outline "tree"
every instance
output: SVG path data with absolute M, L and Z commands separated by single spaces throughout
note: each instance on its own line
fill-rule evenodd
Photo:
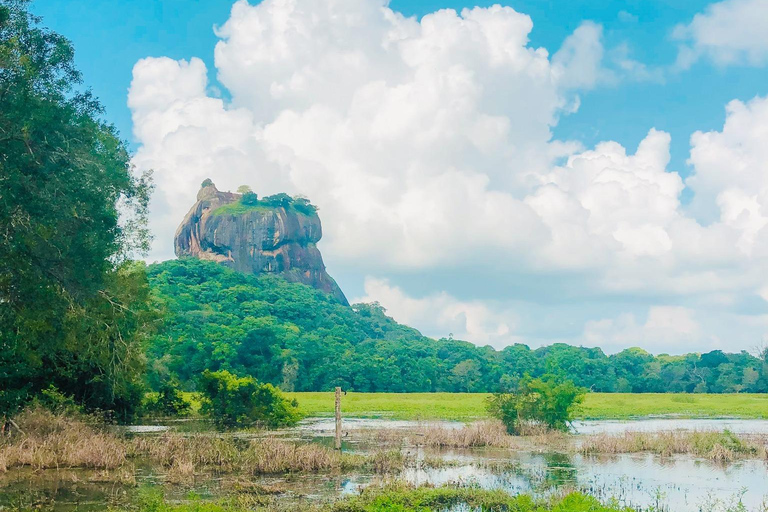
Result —
M 102 108 L 89 92 L 79 92 L 81 77 L 73 62 L 73 48 L 65 38 L 39 26 L 39 19 L 27 12 L 28 0 L 3 0 L 0 6 L 0 262 L 0 415 L 11 414 L 36 394 L 52 384 L 88 407 L 117 410 L 126 417 L 138 403 L 143 356 L 140 348 L 147 330 L 153 322 L 144 267 L 129 264 L 130 256 L 149 247 L 146 214 L 151 185 L 149 175 L 135 176 L 126 147 L 112 126 L 99 120 Z
M 241 204 L 248 206 L 254 206 L 258 204 L 258 195 L 251 191 L 244 192 L 240 200 Z
M 204 398 L 202 412 L 211 416 L 216 424 L 222 427 L 248 426 L 254 424 L 271 428 L 294 425 L 300 418 L 297 402 L 283 397 L 279 390 L 270 384 L 261 384 L 251 377 L 239 377 L 225 370 L 214 372 L 207 370 L 202 373 L 200 381 L 200 389 Z
M 520 380 L 512 393 L 497 393 L 488 400 L 488 410 L 491 415 L 501 420 L 505 425 L 509 433 L 518 435 L 524 433 L 526 427 L 530 425 L 542 425 L 554 430 L 567 430 L 569 424 L 572 419 L 576 406 L 582 402 L 586 393 L 586 389 L 575 386 L 571 380 L 559 380 L 554 376 L 548 375 L 541 378 L 533 379 L 527 376 Z
M 252 192 L 252 190 L 250 186 L 246 185 L 240 185 L 237 189 L 237 193 L 242 194 L 244 194 Z

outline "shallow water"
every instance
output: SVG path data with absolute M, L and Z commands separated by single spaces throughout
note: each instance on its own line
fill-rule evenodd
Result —
M 436 426 L 444 428 L 459 429 L 464 427 L 464 423 L 452 421 L 439 421 L 441 420 L 427 421 L 397 420 L 358 418 L 344 418 L 342 425 L 344 431 L 355 430 L 376 430 L 380 429 L 401 430 L 406 430 Z M 320 435 L 332 435 L 335 431 L 335 418 L 307 418 L 299 423 L 297 429 L 310 432 Z
M 620 504 L 633 507 L 653 507 L 660 512 L 713 512 L 730 510 L 725 505 L 741 502 L 749 511 L 768 512 L 768 463 L 757 460 L 742 460 L 724 466 L 688 456 L 662 457 L 649 454 L 633 454 L 614 456 L 585 456 L 562 453 L 538 453 L 535 449 L 516 451 L 510 449 L 484 448 L 457 450 L 437 450 L 411 446 L 403 450 L 417 462 L 399 474 L 384 477 L 366 472 L 305 474 L 253 477 L 242 475 L 205 475 L 184 486 L 164 485 L 168 498 L 184 498 L 191 489 L 203 497 L 213 497 L 228 493 L 227 479 L 238 478 L 264 485 L 281 487 L 285 491 L 281 498 L 299 504 L 304 500 L 330 500 L 358 491 L 364 486 L 394 478 L 404 479 L 414 484 L 433 484 L 474 485 L 491 489 L 503 489 L 512 493 L 529 492 L 541 496 L 568 490 L 582 490 L 602 500 L 618 499 Z M 14 470 L 0 477 L 0 509 L 23 503 L 63 512 L 71 510 L 102 510 L 128 501 L 135 487 L 99 481 L 98 471 L 44 471 Z M 729 430 L 740 433 L 768 433 L 768 420 L 686 420 L 665 418 L 630 421 L 597 421 L 576 423 L 579 435 L 604 432 L 685 430 Z M 460 428 L 463 424 L 455 422 L 425 422 L 372 419 L 345 419 L 343 426 L 346 433 L 344 449 L 359 452 L 372 451 L 371 437 L 363 435 L 367 429 L 410 430 L 433 426 Z M 297 428 L 279 432 L 287 438 L 326 444 L 331 442 L 335 426 L 332 418 L 307 419 Z M 163 472 L 150 468 L 139 468 L 136 473 L 137 483 L 163 484 Z M 135 435 L 151 435 L 162 430 L 156 425 L 133 427 Z M 174 430 L 189 431 L 199 427 L 186 423 L 172 426 Z M 433 468 L 427 466 L 435 459 L 446 461 L 448 466 Z M 239 433 L 248 436 L 265 435 L 261 433 Z
M 575 421 L 572 426 L 575 434 L 588 434 L 607 433 L 612 434 L 630 431 L 654 432 L 675 430 L 700 431 L 719 431 L 728 430 L 734 433 L 745 434 L 768 434 L 768 420 L 750 419 L 689 419 L 667 418 L 648 418 L 636 420 L 595 420 Z
M 407 469 L 402 476 L 414 484 L 443 485 L 447 484 L 474 485 L 489 489 L 503 489 L 511 493 L 528 492 L 543 495 L 559 490 L 578 489 L 593 495 L 602 500 L 618 499 L 620 504 L 634 508 L 654 506 L 663 510 L 678 512 L 697 512 L 701 510 L 718 510 L 712 506 L 718 500 L 724 503 L 736 503 L 740 501 L 750 510 L 761 510 L 761 506 L 768 501 L 768 467 L 764 461 L 746 460 L 723 466 L 686 456 L 667 458 L 646 454 L 632 454 L 609 457 L 586 457 L 581 455 L 516 453 L 503 457 L 491 450 L 481 455 L 476 452 L 468 457 L 464 451 L 460 455 L 461 463 L 455 467 Z

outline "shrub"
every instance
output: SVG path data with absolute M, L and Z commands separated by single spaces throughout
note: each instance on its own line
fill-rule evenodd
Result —
M 254 206 L 258 204 L 258 198 L 257 194 L 251 191 L 248 191 L 242 194 L 240 201 L 241 204 L 247 206 Z
M 530 425 L 543 425 L 550 429 L 565 431 L 572 419 L 576 406 L 583 401 L 586 390 L 576 386 L 569 380 L 559 381 L 555 376 L 547 375 L 541 378 L 532 379 L 529 375 L 520 380 L 512 393 L 498 393 L 489 398 L 488 410 L 491 415 L 501 420 L 505 425 L 509 433 L 519 435 Z
M 215 423 L 222 427 L 234 427 L 254 424 L 271 428 L 294 425 L 300 418 L 297 401 L 285 399 L 277 388 L 267 383 L 260 383 L 251 377 L 239 377 L 225 370 L 214 372 L 206 370 L 201 377 L 200 384 L 203 399 L 202 412 L 211 416 Z
M 292 197 L 285 193 L 279 193 L 274 195 L 264 197 L 262 201 L 265 204 L 269 206 L 278 207 L 289 208 L 293 204 L 294 200 Z
M 144 407 L 145 413 L 166 416 L 183 416 L 188 414 L 191 408 L 190 404 L 184 399 L 183 394 L 180 390 L 178 383 L 171 381 L 164 381 L 160 386 L 157 393 L 153 393 L 148 395 L 145 400 Z

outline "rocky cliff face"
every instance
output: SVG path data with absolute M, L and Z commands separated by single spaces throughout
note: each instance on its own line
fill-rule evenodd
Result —
M 303 283 L 330 294 L 343 304 L 348 305 L 347 300 L 338 285 L 327 273 L 320 253 L 315 244 L 323 237 L 319 216 L 312 211 L 305 214 L 290 206 L 243 206 L 240 202 L 242 195 L 218 190 L 208 179 L 197 195 L 197 200 L 183 220 L 175 235 L 175 252 L 178 257 L 194 257 L 218 262 L 244 273 L 276 273 L 290 281 Z

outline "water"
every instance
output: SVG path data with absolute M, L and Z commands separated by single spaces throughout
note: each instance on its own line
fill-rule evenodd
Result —
M 432 421 L 393 420 L 381 419 L 356 418 L 345 418 L 343 421 L 343 431 L 360 430 L 376 430 L 380 429 L 399 430 L 411 430 L 436 426 L 442 428 L 459 429 L 464 427 L 464 423 L 452 421 L 442 421 L 438 420 Z M 311 432 L 317 435 L 333 435 L 335 431 L 335 418 L 309 418 L 299 422 L 298 429 L 301 431 Z
M 438 468 L 409 468 L 401 475 L 410 482 L 419 485 L 473 485 L 488 489 L 502 489 L 512 493 L 529 492 L 542 495 L 565 489 L 577 489 L 603 500 L 618 499 L 620 504 L 634 508 L 651 506 L 675 512 L 696 512 L 710 509 L 715 500 L 730 503 L 742 502 L 748 510 L 759 510 L 764 503 L 768 503 L 768 470 L 765 461 L 745 460 L 724 466 L 686 456 L 663 458 L 648 454 L 631 454 L 608 457 L 587 457 L 582 455 L 517 453 L 502 455 L 493 451 L 482 454 L 474 453 L 474 461 L 450 467 Z M 466 452 L 461 457 L 466 460 Z
M 581 490 L 604 500 L 617 499 L 621 505 L 633 507 L 653 507 L 660 512 L 726 512 L 728 504 L 742 503 L 750 511 L 768 512 L 768 461 L 742 460 L 723 465 L 688 456 L 662 457 L 649 454 L 631 454 L 615 456 L 584 456 L 571 453 L 538 453 L 536 448 L 520 450 L 489 448 L 437 450 L 410 445 L 404 449 L 415 462 L 395 476 L 417 485 L 472 485 L 490 489 L 502 489 L 512 493 L 528 492 L 541 496 L 572 490 Z M 136 487 L 112 482 L 100 482 L 98 472 L 78 470 L 33 472 L 26 470 L 15 470 L 0 476 L 0 509 L 23 503 L 64 512 L 74 509 L 102 510 L 128 502 Z M 329 500 L 357 492 L 365 486 L 393 478 L 359 472 L 261 476 L 235 475 L 207 475 L 199 477 L 191 486 L 164 485 L 169 498 L 183 498 L 191 489 L 208 498 L 227 493 L 226 479 L 238 478 L 284 489 L 283 500 Z M 588 421 L 576 423 L 575 444 L 580 435 L 599 433 L 620 433 L 626 431 L 706 430 L 729 430 L 740 433 L 768 433 L 768 420 L 720 420 L 646 419 L 633 421 Z M 411 431 L 430 426 L 461 428 L 462 424 L 454 422 L 425 422 L 360 419 L 345 419 L 345 447 L 360 453 L 378 448 L 385 443 L 365 434 L 367 430 Z M 304 421 L 299 428 L 283 431 L 281 435 L 306 442 L 330 443 L 334 429 L 333 420 L 324 418 Z M 136 472 L 137 483 L 163 484 L 162 468 L 142 468 Z M 130 430 L 137 435 L 152 435 L 162 429 L 155 425 L 134 427 Z M 446 467 L 428 467 L 435 458 L 450 462 Z M 179 424 L 174 430 L 194 430 L 191 425 Z
M 677 430 L 697 431 L 719 431 L 728 430 L 734 433 L 743 434 L 768 434 L 768 420 L 726 419 L 686 419 L 664 418 L 649 418 L 645 419 L 620 421 L 613 420 L 577 421 L 572 424 L 575 434 L 594 434 L 601 433 L 616 434 L 631 431 L 653 432 Z

